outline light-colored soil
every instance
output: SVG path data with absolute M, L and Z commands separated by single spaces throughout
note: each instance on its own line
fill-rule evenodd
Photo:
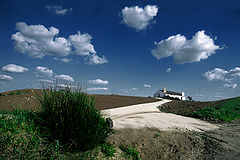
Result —
M 133 128 L 137 129 L 145 127 L 156 128 L 162 130 L 169 130 L 177 128 L 190 130 L 193 131 L 204 131 L 216 129 L 218 128 L 218 126 L 210 123 L 193 118 L 186 117 L 169 113 L 164 113 L 160 111 L 159 112 L 158 106 L 169 102 L 170 100 L 163 99 L 162 101 L 150 103 L 140 104 L 117 108 L 112 109 L 102 110 L 102 112 L 105 116 L 106 117 L 110 117 L 113 121 L 113 128 L 116 129 L 129 128 Z

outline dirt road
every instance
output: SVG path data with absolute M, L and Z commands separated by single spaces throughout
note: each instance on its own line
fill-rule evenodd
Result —
M 162 130 L 169 130 L 177 128 L 190 130 L 193 131 L 205 131 L 215 129 L 219 128 L 217 127 L 219 126 L 193 118 L 186 117 L 169 113 L 164 113 L 160 111 L 157 107 L 170 101 L 172 100 L 161 99 L 163 100 L 158 102 L 149 103 L 134 105 L 123 107 L 104 110 L 102 110 L 102 112 L 105 116 L 106 117 L 110 117 L 113 121 L 113 125 L 114 129 L 129 128 L 133 128 L 137 129 L 145 127 L 154 128 L 156 128 Z

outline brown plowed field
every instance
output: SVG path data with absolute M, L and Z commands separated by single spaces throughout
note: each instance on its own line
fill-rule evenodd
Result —
M 20 90 L 5 92 L 4 91 L 0 97 L 0 110 L 6 110 L 8 111 L 15 107 L 19 106 L 23 109 L 28 109 L 32 110 L 37 111 L 41 108 L 38 102 L 37 97 L 36 95 L 40 95 L 42 92 L 42 90 L 36 89 L 23 89 L 25 90 Z M 96 108 L 99 110 L 115 108 L 125 106 L 137 104 L 153 102 L 155 102 L 159 100 L 153 98 L 137 97 L 131 96 L 111 95 L 102 95 L 96 94 L 98 95 L 91 95 L 95 97 L 96 101 Z M 19 94 L 10 95 L 8 94 L 15 93 L 17 92 L 24 93 L 26 94 L 17 95 Z

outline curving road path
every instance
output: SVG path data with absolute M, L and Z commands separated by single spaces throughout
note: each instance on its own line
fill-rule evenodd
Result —
M 152 128 L 157 128 L 161 130 L 169 130 L 178 128 L 180 129 L 184 129 L 196 131 L 204 131 L 211 130 L 219 128 L 219 126 L 211 124 L 207 122 L 192 118 L 182 116 L 169 113 L 164 113 L 159 111 L 157 107 L 163 104 L 172 101 L 170 100 L 162 99 L 162 101 L 155 102 L 128 106 L 124 107 L 103 110 L 101 111 L 105 118 L 106 117 L 110 117 L 113 121 L 113 128 L 115 129 L 128 128 L 140 128 L 147 127 Z

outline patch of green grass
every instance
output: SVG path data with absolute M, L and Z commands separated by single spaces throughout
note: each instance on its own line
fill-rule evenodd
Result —
M 106 143 L 104 143 L 103 145 L 102 143 L 101 149 L 104 154 L 109 157 L 113 157 L 116 152 L 115 148 L 113 148 L 115 147 L 110 144 Z
M 232 120 L 239 119 L 240 117 L 240 97 L 238 97 L 236 98 L 230 99 L 211 107 L 205 107 L 202 109 L 192 113 L 191 116 L 203 119 L 218 120 L 227 122 L 231 122 Z
M 0 155 L 0 159 L 35 159 L 48 158 L 46 159 L 53 158 L 58 158 L 58 156 L 54 153 L 54 149 L 55 143 L 49 144 L 46 139 L 42 138 L 37 125 L 35 123 L 36 117 L 36 113 L 30 111 L 22 110 L 18 108 L 10 112 L 2 111 L 0 113 L 0 150 L 1 154 Z
M 11 92 L 7 95 L 20 95 L 29 94 L 31 92 L 25 92 L 17 91 L 15 92 Z
M 121 144 L 120 149 L 128 155 L 131 156 L 132 159 L 135 160 L 140 160 L 139 152 L 134 148 L 136 147 L 130 147 L 129 145 L 129 147 L 122 145 Z

